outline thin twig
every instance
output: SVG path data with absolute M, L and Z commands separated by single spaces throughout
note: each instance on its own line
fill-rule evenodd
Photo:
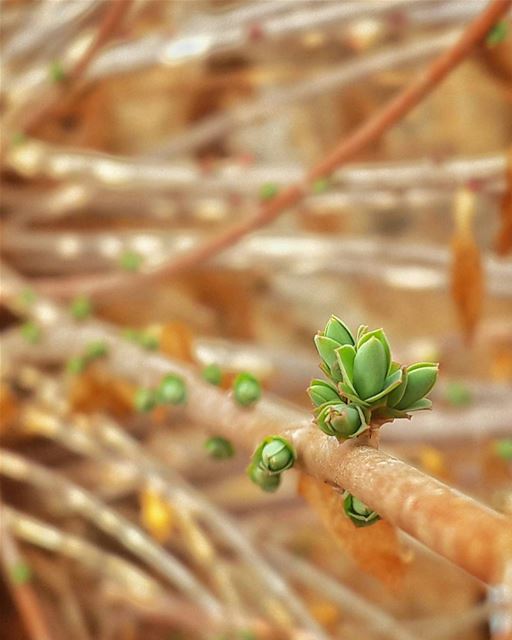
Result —
M 14 600 L 19 610 L 22 619 L 31 640 L 52 640 L 52 635 L 48 627 L 48 623 L 42 610 L 40 604 L 30 583 L 30 568 L 23 557 L 6 524 L 1 516 L 0 521 L 0 534 L 1 540 L 0 551 L 2 564 L 6 581 L 11 591 Z M 3 506 L 1 510 L 3 516 L 4 510 Z
M 245 236 L 271 223 L 290 207 L 298 202 L 311 192 L 311 187 L 317 179 L 327 177 L 337 168 L 351 159 L 395 125 L 406 115 L 443 80 L 474 48 L 486 35 L 490 29 L 512 4 L 512 0 L 493 0 L 485 10 L 473 21 L 469 24 L 456 44 L 439 57 L 408 86 L 353 133 L 339 143 L 329 155 L 309 171 L 304 180 L 290 186 L 260 208 L 256 214 L 230 226 L 223 232 L 174 260 L 168 261 L 153 270 L 132 275 L 121 280 L 117 274 L 108 274 L 95 282 L 95 292 L 117 291 L 124 286 L 134 287 L 153 279 L 171 277 L 202 264 L 216 255 L 224 251 Z
M 61 103 L 64 96 L 70 92 L 71 88 L 75 87 L 83 77 L 96 55 L 117 30 L 127 12 L 131 6 L 132 0 L 110 0 L 105 3 L 106 7 L 95 37 L 66 78 L 64 84 L 45 101 L 41 102 L 40 106 L 30 114 L 22 129 L 27 134 L 33 134 L 47 118 L 51 116 Z

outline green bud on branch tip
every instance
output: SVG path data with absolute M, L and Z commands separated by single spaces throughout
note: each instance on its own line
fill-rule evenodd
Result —
M 216 459 L 222 460 L 227 459 L 233 457 L 234 453 L 234 448 L 231 442 L 225 438 L 218 436 L 208 438 L 204 444 L 204 446 L 210 456 Z
M 157 399 L 156 394 L 154 390 L 149 388 L 139 388 L 136 392 L 134 398 L 134 407 L 137 412 L 142 413 L 146 413 L 152 411 L 156 407 L 157 403 Z
M 158 402 L 161 404 L 170 404 L 174 405 L 185 404 L 187 399 L 187 393 L 185 381 L 180 376 L 173 374 L 168 374 L 161 380 L 156 393 Z
M 31 580 L 32 576 L 32 572 L 30 567 L 26 562 L 20 561 L 14 564 L 10 571 L 10 576 L 13 583 L 17 585 L 26 584 Z
M 280 487 L 281 477 L 279 474 L 272 475 L 268 473 L 256 464 L 250 464 L 247 470 L 248 475 L 252 482 L 257 485 L 263 490 L 267 492 L 275 492 Z
M 296 460 L 296 453 L 292 444 L 287 440 L 280 436 L 267 436 L 260 444 L 257 448 L 252 457 L 252 464 L 256 465 L 270 475 L 279 474 L 285 471 L 293 466 Z
M 242 406 L 249 406 L 255 403 L 261 396 L 261 385 L 257 378 L 251 374 L 246 372 L 243 372 L 237 375 L 233 383 L 233 392 L 235 401 Z
M 220 386 L 222 379 L 222 371 L 218 364 L 210 363 L 203 368 L 201 374 L 204 380 L 208 382 L 213 385 Z
M 28 321 L 21 326 L 20 330 L 23 337 L 28 343 L 32 344 L 36 344 L 41 340 L 42 334 L 40 327 L 32 321 Z
M 83 295 L 78 296 L 72 301 L 70 309 L 71 313 L 75 319 L 80 320 L 86 319 L 92 312 L 92 305 L 90 299 Z
M 133 251 L 127 250 L 122 253 L 119 263 L 121 268 L 127 271 L 133 272 L 137 272 L 140 268 L 143 260 L 141 256 L 137 253 Z

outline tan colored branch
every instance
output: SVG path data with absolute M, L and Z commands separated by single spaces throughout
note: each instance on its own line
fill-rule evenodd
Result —
M 291 440 L 298 451 L 298 467 L 313 476 L 334 486 L 345 488 L 361 499 L 391 523 L 399 527 L 430 548 L 489 585 L 503 581 L 507 563 L 512 562 L 512 520 L 381 451 L 354 443 L 340 444 L 314 427 L 311 414 L 265 395 L 253 409 L 237 407 L 231 396 L 203 381 L 191 367 L 156 354 L 151 354 L 121 338 L 118 332 L 106 324 L 92 321 L 82 324 L 80 331 L 60 308 L 47 300 L 39 299 L 28 312 L 38 321 L 43 322 L 44 346 L 58 359 L 67 358 L 82 351 L 87 343 L 96 339 L 104 340 L 109 346 L 109 356 L 105 363 L 116 375 L 149 385 L 158 383 L 164 374 L 172 372 L 183 377 L 188 387 L 187 412 L 190 418 L 217 434 L 228 438 L 241 448 L 251 451 L 265 435 L 279 434 Z M 11 299 L 11 307 L 16 308 L 16 293 L 22 285 L 19 278 L 2 265 L 2 278 L 6 299 Z M 9 358 L 9 350 L 4 348 L 4 357 Z M 26 356 L 35 348 L 31 345 Z

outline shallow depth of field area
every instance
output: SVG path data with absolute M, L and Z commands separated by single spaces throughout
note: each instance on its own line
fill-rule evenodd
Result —
M 1 0 L 0 401 L 0 634 L 8 640 L 504 640 L 512 637 L 512 1 L 506 0 Z

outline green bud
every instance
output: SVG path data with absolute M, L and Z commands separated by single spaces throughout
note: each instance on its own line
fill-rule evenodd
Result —
M 260 191 L 260 200 L 269 200 L 275 197 L 279 191 L 278 186 L 274 183 L 266 183 L 261 186 Z
M 251 464 L 247 470 L 248 475 L 252 482 L 259 486 L 263 490 L 267 492 L 274 492 L 280 487 L 281 477 L 279 474 L 271 475 L 259 466 L 255 464 Z
M 294 465 L 296 458 L 296 454 L 292 445 L 285 439 L 279 436 L 271 436 L 266 438 L 257 450 L 253 458 L 253 462 L 257 464 L 270 474 L 278 474 L 290 468 Z
M 151 411 L 156 407 L 157 401 L 156 394 L 154 390 L 149 388 L 141 388 L 136 391 L 134 399 L 134 407 L 138 413 L 145 413 Z
M 354 437 L 365 431 L 368 427 L 365 423 L 364 416 L 361 409 L 354 405 L 348 405 L 343 403 L 326 405 L 322 408 L 315 421 L 321 430 L 328 435 L 333 436 L 339 439 L 346 439 Z
M 210 363 L 204 367 L 201 373 L 203 379 L 213 385 L 217 386 L 221 384 L 222 378 L 222 370 L 218 365 L 214 363 Z
M 141 337 L 141 333 L 139 330 L 131 328 L 125 328 L 122 333 L 123 337 L 128 340 L 132 342 L 140 342 Z
M 446 385 L 444 392 L 444 398 L 446 402 L 455 407 L 462 407 L 470 405 L 473 400 L 472 394 L 469 388 L 461 382 L 453 381 Z
M 107 355 L 108 351 L 107 345 L 103 341 L 99 340 L 97 341 L 89 342 L 85 350 L 85 358 L 90 361 L 104 357 Z
M 327 402 L 340 402 L 341 399 L 336 389 L 326 382 L 318 379 L 313 379 L 307 391 L 314 405 L 319 406 Z
M 512 461 L 512 438 L 507 438 L 496 441 L 494 444 L 494 449 L 497 455 L 501 458 L 507 461 Z
M 160 404 L 172 404 L 174 405 L 185 404 L 187 399 L 187 392 L 185 383 L 182 378 L 174 374 L 167 374 L 162 380 L 157 390 L 157 399 Z
M 425 397 L 431 390 L 437 380 L 438 370 L 438 365 L 430 363 L 417 363 L 407 368 L 407 382 L 405 392 L 399 403 L 395 407 L 400 410 L 406 410 L 413 407 L 417 402 Z
M 159 347 L 159 340 L 157 336 L 149 332 L 142 332 L 138 337 L 138 341 L 142 347 L 148 350 L 157 350 Z
M 85 371 L 87 365 L 87 361 L 84 357 L 80 356 L 75 356 L 70 359 L 67 364 L 67 369 L 69 373 L 74 374 L 79 374 Z
M 11 144 L 13 147 L 17 147 L 27 142 L 28 138 L 26 134 L 22 131 L 17 131 L 12 134 L 11 139 Z
M 62 65 L 59 61 L 54 61 L 50 64 L 49 71 L 49 75 L 52 82 L 57 84 L 66 81 L 66 74 Z
M 135 272 L 139 270 L 142 264 L 142 257 L 135 252 L 128 250 L 121 255 L 119 264 L 121 268 L 127 271 Z
M 11 579 L 14 584 L 19 585 L 24 584 L 30 581 L 32 577 L 32 573 L 31 569 L 29 565 L 23 561 L 18 561 L 12 567 L 10 571 L 10 575 Z
M 32 321 L 28 321 L 21 326 L 20 330 L 22 335 L 25 340 L 31 344 L 36 344 L 40 341 L 42 334 L 40 327 L 33 322 Z
M 356 527 L 364 527 L 375 523 L 380 519 L 379 515 L 368 507 L 361 501 L 350 493 L 346 492 L 343 504 L 345 514 L 347 515 Z
M 248 406 L 256 402 L 261 397 L 261 386 L 258 380 L 254 376 L 247 372 L 243 372 L 236 377 L 233 384 L 234 397 L 237 403 L 243 406 Z
M 318 194 L 324 193 L 329 188 L 330 184 L 330 182 L 328 178 L 320 178 L 316 180 L 315 180 L 312 186 L 312 189 L 313 193 Z
M 211 457 L 218 459 L 227 459 L 233 457 L 234 453 L 234 448 L 230 441 L 222 437 L 218 436 L 208 438 L 204 444 L 205 448 Z
M 361 345 L 357 350 L 354 362 L 353 379 L 353 383 L 354 387 L 361 399 L 367 399 L 379 393 L 383 388 L 389 366 L 386 351 L 380 340 L 372 336 Z
M 86 296 L 80 295 L 72 301 L 70 309 L 71 313 L 75 319 L 80 320 L 86 319 L 90 315 L 92 311 L 92 306 L 90 300 Z
M 337 342 L 339 347 L 345 344 L 354 345 L 354 338 L 346 325 L 337 317 L 333 315 L 328 321 L 324 330 L 323 335 Z
M 20 303 L 26 306 L 31 306 L 35 302 L 37 298 L 36 293 L 32 289 L 28 288 L 24 288 L 21 292 L 19 298 Z
M 486 38 L 486 43 L 488 47 L 493 47 L 503 42 L 507 38 L 508 32 L 508 25 L 506 20 L 501 20 L 495 25 L 491 28 Z

